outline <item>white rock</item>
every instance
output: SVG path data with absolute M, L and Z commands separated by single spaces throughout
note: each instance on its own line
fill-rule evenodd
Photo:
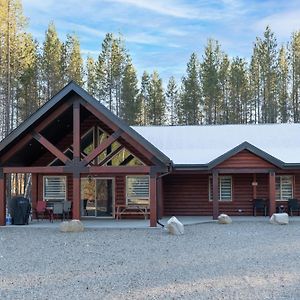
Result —
M 84 227 L 82 222 L 79 220 L 73 220 L 69 221 L 65 221 L 60 224 L 59 228 L 61 232 L 82 232 L 84 231 Z
M 169 233 L 175 235 L 180 235 L 184 234 L 184 225 L 174 216 L 170 218 L 167 223 L 166 228 Z
M 270 219 L 270 223 L 273 224 L 285 225 L 289 223 L 289 217 L 287 213 L 276 213 L 272 215 Z
M 232 220 L 228 215 L 224 214 L 220 214 L 218 217 L 218 223 L 221 224 L 228 224 L 232 223 Z

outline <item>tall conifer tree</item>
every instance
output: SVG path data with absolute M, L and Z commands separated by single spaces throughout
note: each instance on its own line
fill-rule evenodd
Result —
M 196 54 L 194 52 L 191 56 L 187 66 L 186 76 L 183 77 L 182 82 L 182 86 L 180 98 L 180 112 L 179 117 L 180 123 L 184 124 L 189 125 L 199 124 L 201 116 L 199 112 L 200 103 L 201 99 L 201 90 L 199 74 L 199 62 Z

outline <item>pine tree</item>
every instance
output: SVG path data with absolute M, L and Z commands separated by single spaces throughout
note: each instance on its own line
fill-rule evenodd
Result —
M 285 47 L 282 46 L 279 52 L 278 65 L 278 73 L 277 86 L 278 104 L 278 108 L 279 118 L 280 122 L 284 123 L 288 122 L 289 118 L 289 110 L 290 110 L 288 89 L 289 83 L 288 64 Z
M 44 101 L 48 100 L 62 88 L 64 83 L 62 79 L 64 75 L 62 68 L 62 62 L 61 64 L 62 54 L 62 44 L 58 37 L 54 24 L 50 23 L 46 33 L 45 39 L 43 47 L 42 62 L 42 75 L 45 93 L 44 91 Z
M 25 29 L 25 25 L 26 21 L 23 15 L 22 6 L 20 0 L 0 0 L 0 112 L 2 117 L 0 121 L 1 127 L 1 131 L 0 136 L 6 136 L 16 125 L 16 116 L 15 112 L 16 102 L 16 92 L 18 84 L 18 78 L 21 71 L 20 66 L 20 50 L 22 37 Z
M 179 94 L 177 85 L 174 77 L 172 76 L 171 76 L 168 83 L 167 87 L 166 96 L 167 106 L 169 115 L 170 125 L 174 125 L 178 124 L 178 115 L 180 115 L 180 111 Z
M 151 76 L 149 88 L 149 101 L 147 107 L 147 113 L 150 126 L 151 125 L 163 125 L 165 121 L 165 108 L 166 106 L 164 92 L 161 79 L 156 71 L 155 70 Z
M 291 89 L 292 109 L 292 113 L 293 121 L 296 122 L 300 122 L 300 31 L 293 33 L 292 38 L 289 49 L 289 53 L 291 70 L 291 83 L 292 87 Z
M 214 40 L 209 39 L 205 51 L 201 65 L 202 92 L 203 95 L 204 105 L 205 120 L 207 124 L 217 124 L 219 119 L 220 104 L 221 90 L 219 80 L 219 76 L 220 62 L 221 52 L 219 42 Z
M 140 117 L 139 124 L 142 125 L 149 125 L 148 112 L 147 110 L 149 105 L 150 99 L 150 94 L 149 96 L 150 90 L 150 78 L 149 74 L 145 71 L 144 70 L 141 80 L 141 85 L 140 92 L 138 97 L 138 101 L 139 101 L 141 109 L 140 112 Z
M 121 37 L 115 38 L 112 33 L 107 33 L 102 44 L 102 49 L 97 62 L 97 68 L 96 75 L 97 73 L 98 91 L 98 97 L 100 101 L 107 105 L 107 107 L 118 115 L 119 115 L 119 110 L 121 99 L 121 86 L 124 70 L 129 58 Z
M 181 90 L 179 112 L 179 123 L 189 125 L 195 124 L 199 124 L 200 119 L 201 117 L 199 111 L 200 104 L 201 98 L 201 89 L 199 75 L 199 62 L 196 54 L 194 52 L 191 56 L 187 66 L 186 76 L 183 77 Z
M 218 123 L 223 124 L 228 124 L 229 122 L 229 91 L 229 82 L 230 62 L 228 56 L 224 53 L 221 59 L 219 72 L 218 76 L 218 80 L 220 85 L 220 110 L 218 114 L 219 115 L 219 119 Z
M 257 37 L 257 46 L 259 58 L 260 72 L 261 88 L 262 96 L 261 94 L 262 104 L 261 109 L 262 115 L 262 119 L 263 123 L 276 123 L 277 119 L 278 111 L 276 95 L 276 85 L 277 65 L 278 61 L 277 56 L 277 42 L 274 34 L 271 30 L 269 26 L 267 26 L 264 35 L 263 39 Z
M 140 105 L 138 97 L 138 82 L 135 69 L 130 62 L 125 68 L 123 77 L 122 82 L 121 96 L 122 100 L 120 108 L 120 115 L 122 119 L 126 121 L 130 125 L 138 125 L 139 121 Z
M 88 55 L 86 62 L 86 86 L 88 93 L 95 97 L 97 96 L 97 87 L 96 68 L 96 64 L 93 58 L 89 56 Z
M 260 123 L 261 121 L 261 87 L 260 72 L 260 68 L 258 50 L 256 45 L 254 45 L 253 53 L 251 59 L 249 74 L 250 98 L 250 123 Z
M 73 80 L 78 84 L 82 86 L 83 84 L 83 61 L 81 55 L 80 47 L 80 43 L 78 37 L 75 35 L 67 35 L 67 39 L 65 45 L 67 55 L 66 60 L 67 58 L 66 68 L 67 80 L 68 82 L 72 80 Z
M 20 75 L 18 79 L 17 98 L 16 115 L 17 113 L 17 125 L 21 122 L 27 119 L 28 116 L 35 112 L 38 108 L 40 104 L 39 91 L 39 66 L 38 43 L 33 38 L 30 34 L 24 34 L 22 40 L 22 46 L 19 48 L 21 60 L 20 58 Z
M 249 92 L 247 71 L 246 62 L 245 60 L 237 57 L 232 60 L 230 69 L 229 82 L 230 89 L 229 108 L 229 123 L 234 124 L 240 124 L 247 123 L 249 119 L 249 105 L 248 101 L 249 97 Z

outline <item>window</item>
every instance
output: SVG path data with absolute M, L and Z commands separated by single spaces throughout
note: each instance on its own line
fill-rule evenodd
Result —
M 232 177 L 230 176 L 220 176 L 218 177 L 219 181 L 218 183 L 219 193 L 219 201 L 232 201 Z M 209 200 L 212 201 L 213 199 L 213 181 L 211 176 L 209 179 Z
M 283 175 L 285 176 L 276 176 L 276 200 L 288 200 L 289 198 L 293 198 L 293 176 L 287 175 Z
M 128 205 L 149 205 L 149 176 L 127 176 L 126 179 L 126 200 Z
M 45 176 L 44 179 L 44 200 L 49 201 L 62 200 L 66 200 L 66 177 L 64 176 Z

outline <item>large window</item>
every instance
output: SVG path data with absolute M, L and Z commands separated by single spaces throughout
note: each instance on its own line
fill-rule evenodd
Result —
M 285 176 L 276 176 L 276 200 L 280 201 L 281 200 L 288 200 L 289 198 L 293 198 L 293 176 L 287 175 L 283 175 Z
M 126 179 L 126 196 L 127 204 L 130 205 L 149 205 L 149 176 L 127 176 Z
M 64 176 L 44 176 L 44 200 L 49 201 L 57 201 L 66 200 L 66 177 Z
M 232 201 L 232 177 L 230 176 L 219 176 L 218 179 L 218 187 L 219 197 L 218 195 L 219 201 Z M 209 179 L 209 200 L 212 201 L 213 199 L 213 181 L 211 176 Z

